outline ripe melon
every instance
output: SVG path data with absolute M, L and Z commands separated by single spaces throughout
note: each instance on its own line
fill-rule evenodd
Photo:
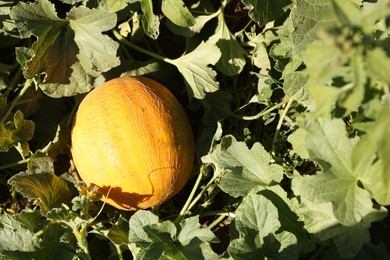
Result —
M 187 115 L 181 105 L 169 90 L 159 83 L 146 77 L 121 77 L 109 81 L 95 88 L 81 102 L 75 117 L 71 135 L 71 151 L 74 163 L 81 178 L 87 185 L 97 185 L 103 196 L 102 200 L 118 209 L 131 210 L 150 208 L 161 204 L 175 195 L 183 188 L 190 176 L 194 160 L 194 141 L 192 131 Z

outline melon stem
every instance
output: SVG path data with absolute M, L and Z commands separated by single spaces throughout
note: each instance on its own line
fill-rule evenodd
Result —
M 172 64 L 172 60 L 168 58 L 158 54 L 150 51 L 141 47 L 140 47 L 124 38 L 117 30 L 112 30 L 113 35 L 114 35 L 119 42 L 137 51 L 152 57 L 165 62 Z
M 286 106 L 283 111 L 279 119 L 274 135 L 272 144 L 272 148 L 271 150 L 273 155 L 275 155 L 276 146 L 275 148 L 276 141 L 283 123 L 286 116 L 294 100 L 293 98 L 290 98 L 287 103 Z
M 4 115 L 2 117 L 0 121 L 0 124 L 4 124 L 6 120 L 7 120 L 13 109 L 16 106 L 20 99 L 25 93 L 32 84 L 33 81 L 31 79 L 27 79 L 25 82 L 23 87 L 16 97 L 14 99 L 10 105 L 8 109 Z
M 202 179 L 203 173 L 203 168 L 204 166 L 202 165 L 200 172 L 192 189 L 190 194 L 187 199 L 180 212 L 175 221 L 175 223 L 179 223 L 184 217 L 186 214 L 189 209 L 190 211 L 190 204 L 199 186 Z

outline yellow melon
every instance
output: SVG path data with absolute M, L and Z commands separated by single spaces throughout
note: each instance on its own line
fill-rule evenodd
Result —
M 81 102 L 75 117 L 71 137 L 71 151 L 74 163 L 81 178 L 88 186 L 93 184 L 98 186 L 103 196 L 102 200 L 118 209 L 127 210 L 145 209 L 159 205 L 178 193 L 184 186 L 191 175 L 194 159 L 194 141 L 192 131 L 187 115 L 181 105 L 169 90 L 159 83 L 146 77 L 121 77 L 109 81 L 95 88 Z

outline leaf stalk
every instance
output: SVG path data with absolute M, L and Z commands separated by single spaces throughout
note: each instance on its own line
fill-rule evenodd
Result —
M 114 35 L 119 42 L 137 51 L 152 57 L 165 62 L 170 63 L 171 63 L 172 60 L 168 58 L 150 51 L 141 47 L 140 47 L 124 38 L 117 30 L 112 30 L 113 35 Z
M 0 124 L 4 124 L 7 119 L 11 113 L 15 106 L 16 106 L 20 99 L 25 93 L 31 85 L 33 81 L 31 79 L 27 79 L 23 87 L 16 97 L 14 99 L 10 105 L 10 106 L 6 112 L 2 117 L 0 121 Z

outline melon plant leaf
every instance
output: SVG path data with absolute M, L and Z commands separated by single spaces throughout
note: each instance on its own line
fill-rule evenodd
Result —
M 198 240 L 202 242 L 216 242 L 220 241 L 218 239 L 210 229 L 206 228 L 201 228 L 199 222 L 199 215 L 195 216 L 184 219 L 182 223 L 180 223 L 180 230 L 177 239 L 180 241 L 181 245 L 186 246 L 190 244 L 192 239 L 193 240 Z
M 214 13 L 207 15 L 201 15 L 194 17 L 195 21 L 194 25 L 188 27 L 184 27 L 178 26 L 168 20 L 166 24 L 167 26 L 174 34 L 181 35 L 188 38 L 193 36 L 197 33 L 199 33 L 204 26 L 208 22 L 214 18 L 220 13 L 218 12 L 214 12 Z
M 116 51 L 119 45 L 107 36 L 102 34 L 102 32 L 110 29 L 116 25 L 116 15 L 108 13 L 102 10 L 93 9 L 89 9 L 83 6 L 72 8 L 65 19 L 60 19 L 57 15 L 53 4 L 46 0 L 41 0 L 34 3 L 20 3 L 11 10 L 11 17 L 14 21 L 21 35 L 26 38 L 32 35 L 37 36 L 37 41 L 33 43 L 32 48 L 34 54 L 30 60 L 26 63 L 27 67 L 24 71 L 26 77 L 30 78 L 43 74 L 45 75 L 44 81 L 40 86 L 46 94 L 54 97 L 69 96 L 89 91 L 92 88 L 93 78 L 98 76 L 99 74 L 119 65 L 119 59 L 116 55 Z
M 369 229 L 372 223 L 383 219 L 387 215 L 387 211 L 383 208 L 378 209 L 371 209 L 369 213 L 358 223 L 356 225 L 348 226 L 343 225 L 335 216 L 332 209 L 332 204 L 328 202 L 326 203 L 314 203 L 308 200 L 304 200 L 301 204 L 300 208 L 298 212 L 300 218 L 305 224 L 305 229 L 321 241 L 333 240 L 340 254 L 341 255 L 346 258 L 354 256 L 361 249 L 362 245 L 370 240 Z M 302 177 L 298 176 L 293 181 L 293 188 L 302 184 L 300 181 Z
M 107 234 L 107 237 L 114 243 L 118 245 L 124 244 L 128 244 L 129 242 L 129 221 L 127 221 L 124 217 L 120 216 L 118 219 L 112 226 L 109 230 Z
M 266 0 L 242 0 L 242 3 L 248 7 L 250 7 L 249 16 L 261 26 L 280 17 L 285 11 L 284 9 L 288 7 L 289 4 L 291 4 L 291 0 L 278 0 L 274 1 Z
M 151 0 L 142 0 L 141 3 L 141 8 L 144 15 L 142 17 L 142 26 L 145 33 L 146 34 L 153 39 L 157 39 L 159 35 L 159 31 L 160 21 L 158 17 L 158 16 L 153 13 L 153 1 Z
M 195 19 L 182 0 L 163 0 L 161 5 L 161 9 L 163 13 L 167 16 L 167 18 L 175 24 L 182 27 L 189 27 L 194 25 L 195 23 Z
M 298 128 L 298 129 L 288 136 L 288 141 L 293 147 L 293 151 L 297 154 L 303 159 L 309 159 L 309 154 L 305 146 L 304 145 L 304 141 L 306 136 L 306 132 L 304 129 L 300 128 Z
M 374 151 L 378 151 L 378 156 L 380 160 L 374 165 L 378 168 L 370 167 L 362 175 L 362 181 L 364 185 L 371 193 L 373 198 L 381 205 L 390 205 L 390 163 L 388 159 L 388 155 L 390 152 L 390 143 L 388 139 L 390 132 L 389 126 L 390 122 L 389 114 L 390 112 L 390 102 L 387 98 L 382 107 L 382 111 L 376 122 L 362 139 L 362 145 L 358 148 L 362 148 L 355 153 L 356 168 L 362 168 L 366 167 L 363 162 L 370 156 L 374 159 L 376 155 Z
M 194 97 L 198 99 L 203 99 L 207 92 L 213 92 L 217 91 L 219 87 L 218 83 L 215 79 L 217 73 L 208 65 L 215 65 L 218 61 L 221 56 L 221 52 L 218 47 L 204 42 L 202 42 L 198 47 L 191 52 L 180 57 L 176 59 L 166 59 L 167 62 L 175 65 L 180 72 L 184 77 L 188 92 L 190 97 Z
M 9 14 L 10 14 L 13 3 L 13 1 L 9 1 L 9 0 L 7 1 L 1 1 L 0 4 L 0 32 L 7 31 L 11 31 L 14 27 L 14 25 L 11 21 L 10 23 Z
M 257 193 L 263 196 L 269 200 L 274 204 L 278 211 L 279 221 L 281 225 L 279 231 L 282 230 L 286 232 L 280 239 L 284 240 L 280 242 L 280 247 L 276 252 L 284 248 L 290 247 L 292 246 L 291 242 L 297 246 L 296 248 L 294 247 L 295 254 L 299 252 L 305 253 L 310 252 L 315 248 L 315 244 L 311 240 L 308 233 L 304 227 L 304 222 L 299 219 L 299 208 L 300 206 L 298 200 L 295 198 L 288 198 L 288 194 L 280 186 L 274 185 L 276 186 L 267 187 Z M 275 238 L 279 241 L 278 237 Z
M 128 4 L 134 1 L 130 0 L 100 0 L 99 2 L 98 0 L 99 7 L 106 11 L 111 13 L 115 13 L 122 10 L 127 7 Z
M 171 221 L 165 221 L 160 223 L 147 225 L 143 228 L 145 232 L 148 236 L 152 243 L 148 247 L 145 251 L 145 257 L 152 259 L 157 259 L 163 256 L 172 258 L 173 259 L 186 259 L 183 253 L 179 250 L 174 242 L 174 238 L 177 232 L 177 228 Z
M 139 210 L 130 218 L 129 223 L 129 241 L 138 245 L 146 247 L 151 241 L 148 236 L 145 232 L 143 228 L 144 226 L 152 224 L 157 224 L 159 220 L 157 216 L 152 213 L 152 212 L 144 210 Z
M 218 17 L 218 25 L 214 33 L 207 42 L 211 44 L 215 44 L 221 51 L 222 55 L 220 59 L 216 64 L 217 69 L 224 74 L 228 76 L 233 76 L 239 74 L 242 70 L 246 64 L 245 57 L 247 54 L 245 50 L 241 46 L 236 39 L 234 35 L 230 31 L 225 21 L 223 11 L 220 11 Z
M 353 1 L 336 0 L 332 0 L 334 11 L 339 21 L 343 23 L 343 24 L 350 25 L 358 27 L 361 25 L 362 17 L 360 10 L 358 8 Z
M 359 174 L 359 170 L 354 169 L 351 157 L 354 145 L 354 141 L 347 137 L 345 127 L 343 121 L 335 119 L 333 120 L 320 118 L 316 120 L 309 122 L 306 129 L 307 133 L 305 140 L 305 146 L 309 153 L 311 159 L 317 162 L 322 170 L 315 175 L 305 176 L 301 179 L 302 183 L 299 190 L 294 190 L 295 193 L 300 195 L 304 198 L 316 202 L 332 202 L 334 215 L 344 225 L 354 225 L 360 222 L 362 218 L 370 212 L 373 206 L 369 192 L 358 185 Z M 367 163 L 372 164 L 369 156 Z
M 20 143 L 22 144 L 21 149 L 23 150 L 23 154 L 27 155 L 29 151 L 27 141 L 30 141 L 33 137 L 35 129 L 35 124 L 33 121 L 24 119 L 24 116 L 22 112 L 18 110 L 13 116 L 13 120 L 9 121 L 5 124 L 1 124 L 0 131 L 0 151 L 4 151 L 6 152 L 14 146 Z
M 119 46 L 119 44 L 106 35 L 103 35 L 102 32 L 109 30 L 115 26 L 117 19 L 115 14 L 109 13 L 101 10 L 91 9 L 81 6 L 76 8 L 72 8 L 67 15 L 67 19 L 70 27 L 74 32 L 74 40 L 77 45 L 80 53 L 76 55 L 78 58 L 83 68 L 91 75 L 96 76 L 101 72 L 105 72 L 120 64 L 119 58 L 116 56 L 116 52 Z
M 287 73 L 284 78 L 283 89 L 285 92 L 287 96 L 292 97 L 298 102 L 306 107 L 310 110 L 312 110 L 316 107 L 314 106 L 312 97 L 310 97 L 309 92 L 307 88 L 307 79 L 304 74 L 304 73 L 296 71 L 288 73 Z
M 245 236 L 251 237 L 259 245 L 263 243 L 263 239 L 270 234 L 277 231 L 281 226 L 279 219 L 278 211 L 274 204 L 271 201 L 259 194 L 250 194 L 245 196 L 242 202 L 236 211 L 236 221 L 235 225 L 238 231 L 239 231 Z
M 243 201 L 236 210 L 236 218 L 235 223 L 236 229 L 241 233 L 241 238 L 239 238 L 232 240 L 228 248 L 229 255 L 235 259 L 262 258 L 259 256 L 266 256 L 263 248 L 264 244 L 264 239 L 269 235 L 277 231 L 281 225 L 277 218 L 279 218 L 277 209 L 271 201 L 261 195 L 252 193 L 244 197 Z
M 238 142 L 234 136 L 229 135 L 222 138 L 220 144 L 215 147 L 212 153 L 202 157 L 203 162 L 212 165 L 216 174 L 222 174 L 219 185 L 222 190 L 234 197 L 243 196 L 253 189 L 269 185 L 273 182 L 279 182 L 283 176 L 283 171 L 281 167 L 275 164 L 270 163 L 272 160 L 270 154 L 264 149 L 260 143 L 255 143 L 250 150 L 244 142 Z
M 40 199 L 40 204 L 41 210 L 45 213 L 51 209 L 56 207 L 60 207 L 62 203 L 69 203 L 71 200 L 71 193 L 66 183 L 66 181 L 57 176 L 52 173 L 47 172 L 35 174 L 28 174 L 24 172 L 15 175 L 9 179 L 8 183 L 13 186 L 15 190 L 19 192 L 25 196 L 34 199 Z
M 3 152 L 8 152 L 14 145 L 13 134 L 11 130 L 7 128 L 2 124 L 0 126 L 0 151 Z
M 373 79 L 376 79 L 385 82 L 386 84 L 390 84 L 390 75 L 385 70 L 377 69 L 380 68 L 384 68 L 388 66 L 390 66 L 390 58 L 383 49 L 379 48 L 373 48 L 367 56 L 367 70 L 370 75 Z
M 39 242 L 39 238 L 22 223 L 14 218 L 13 216 L 5 212 L 0 215 L 0 252 L 7 251 L 12 251 L 31 252 L 37 249 Z
M 301 57 L 308 44 L 316 40 L 317 40 L 317 33 L 321 30 L 337 24 L 337 18 L 334 11 L 333 7 L 332 0 L 327 0 L 319 2 L 315 0 L 297 0 L 295 6 L 291 12 L 291 19 L 293 24 L 294 30 L 291 34 L 291 36 L 294 48 L 293 47 L 293 52 L 296 57 Z

